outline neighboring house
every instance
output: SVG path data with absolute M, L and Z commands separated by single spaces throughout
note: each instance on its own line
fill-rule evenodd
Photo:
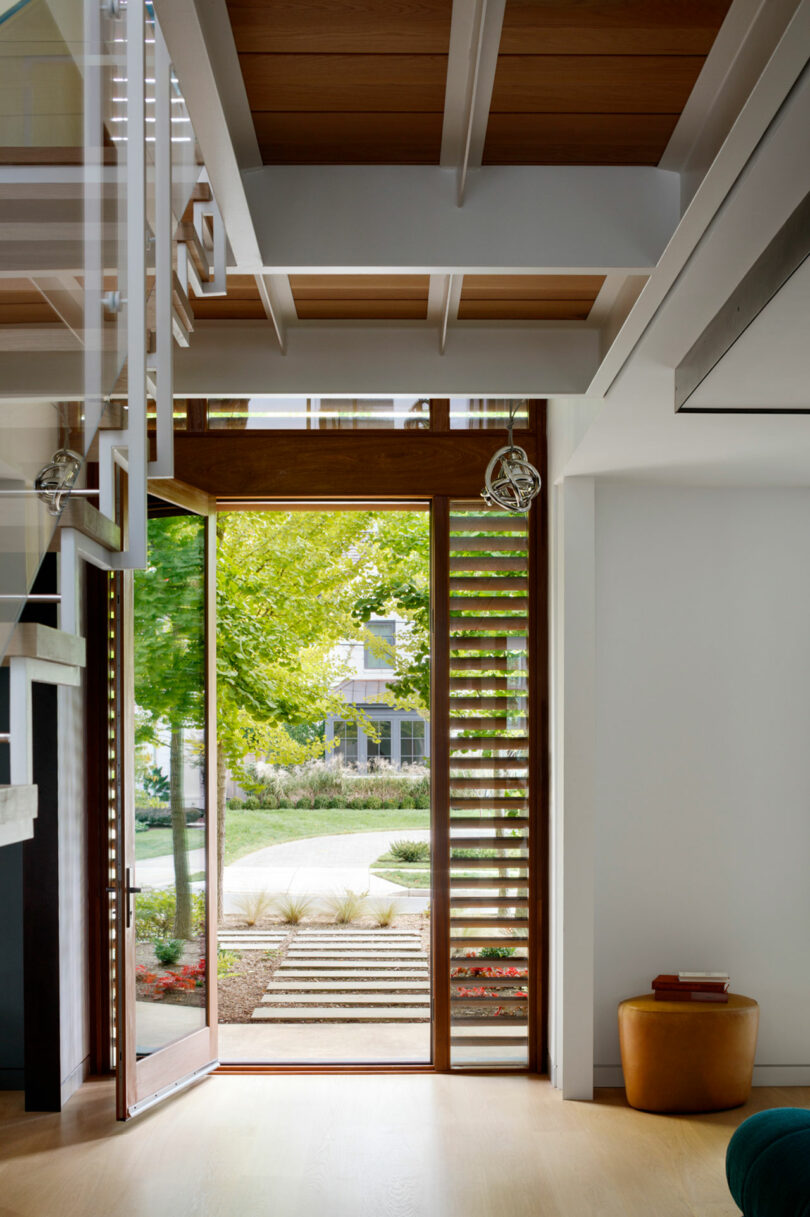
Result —
M 429 754 L 429 734 L 426 721 L 415 711 L 394 709 L 384 702 L 383 697 L 393 678 L 393 670 L 387 657 L 376 653 L 370 644 L 344 643 L 341 649 L 345 651 L 345 661 L 354 672 L 336 688 L 347 703 L 359 707 L 377 726 L 379 740 L 373 739 L 354 722 L 333 714 L 326 718 L 325 733 L 328 748 L 336 741 L 329 755 L 362 771 L 382 760 L 395 766 L 423 763 Z M 367 629 L 392 646 L 408 625 L 402 618 L 393 617 L 369 621 Z

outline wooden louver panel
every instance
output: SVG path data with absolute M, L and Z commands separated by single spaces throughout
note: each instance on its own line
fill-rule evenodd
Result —
M 481 507 L 478 503 L 454 502 L 450 504 L 449 549 L 452 556 L 448 603 L 449 693 L 449 866 L 450 1064 L 454 1066 L 529 1066 L 530 926 L 528 896 L 531 851 L 529 805 L 529 598 L 528 519 Z

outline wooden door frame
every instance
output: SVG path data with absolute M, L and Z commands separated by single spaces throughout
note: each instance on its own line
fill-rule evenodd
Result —
M 449 431 L 449 401 L 435 398 L 431 403 L 431 430 L 225 431 L 175 433 L 176 481 L 150 483 L 150 492 L 198 513 L 220 510 L 356 505 L 405 509 L 416 500 L 430 504 L 434 521 L 449 510 L 450 499 L 472 499 L 480 492 L 484 471 L 494 449 L 507 441 L 505 428 Z M 549 966 L 548 869 L 549 795 L 548 512 L 546 402 L 530 401 L 528 427 L 515 435 L 541 473 L 542 489 L 530 518 L 530 554 L 534 569 L 530 585 L 530 838 L 534 843 L 530 882 L 530 898 L 534 921 L 531 934 L 534 989 L 530 1003 L 530 1057 L 527 1071 L 546 1072 L 548 1059 L 548 984 Z M 219 1068 L 227 1073 L 432 1072 L 449 1070 L 449 991 L 442 984 L 433 988 L 433 1063 L 424 1065 L 315 1065 L 231 1064 Z M 434 830 L 434 873 L 450 873 L 446 825 L 439 824 L 436 809 L 443 806 L 445 820 L 449 813 L 449 766 L 440 759 L 448 751 L 438 746 L 434 725 L 431 822 Z M 433 974 L 449 976 L 449 887 L 440 908 L 435 891 L 431 933 Z M 438 636 L 447 615 L 448 560 L 432 550 L 431 598 L 434 636 Z M 434 724 L 448 721 L 448 680 L 444 681 L 444 696 L 431 694 Z M 216 747 L 215 701 L 212 697 L 207 730 Z M 209 916 L 209 959 L 216 957 Z M 437 653 L 431 661 L 441 671 L 442 657 Z M 482 1067 L 476 1073 L 503 1072 Z

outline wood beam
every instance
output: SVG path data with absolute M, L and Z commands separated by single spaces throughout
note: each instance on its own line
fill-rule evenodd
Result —
M 210 495 L 229 500 L 257 498 L 356 499 L 360 497 L 409 500 L 444 493 L 455 498 L 478 498 L 488 461 L 496 448 L 506 440 L 504 430 L 432 433 L 427 431 L 342 431 L 304 432 L 280 431 L 210 432 L 198 435 L 176 434 L 175 466 L 178 479 L 191 482 Z M 532 458 L 536 440 L 531 433 L 522 433 L 521 443 Z

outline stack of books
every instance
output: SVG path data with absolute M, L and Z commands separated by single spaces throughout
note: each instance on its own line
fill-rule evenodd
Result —
M 728 1003 L 729 978 L 726 973 L 716 972 L 680 972 L 676 974 L 662 974 L 656 977 L 652 983 L 655 999 L 665 1001 L 690 1001 Z

